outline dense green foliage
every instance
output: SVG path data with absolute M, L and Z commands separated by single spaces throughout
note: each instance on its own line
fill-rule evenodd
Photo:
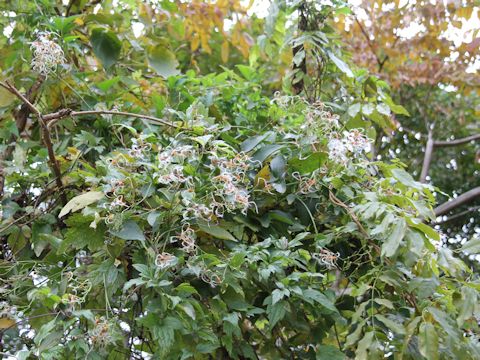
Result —
M 22 359 L 290 359 L 420 359 L 479 359 L 478 320 L 480 281 L 458 256 L 460 252 L 479 253 L 478 239 L 466 244 L 457 252 L 441 246 L 440 234 L 427 224 L 434 219 L 435 188 L 415 181 L 400 162 L 390 163 L 372 160 L 371 151 L 377 128 L 387 131 L 392 125 L 392 113 L 407 116 L 406 110 L 392 101 L 387 83 L 349 65 L 341 53 L 341 43 L 329 23 L 332 13 L 349 11 L 339 4 L 318 9 L 321 23 L 301 34 L 304 47 L 292 60 L 291 50 L 300 40 L 292 29 L 285 29 L 286 20 L 301 2 L 285 9 L 279 6 L 266 21 L 251 19 L 251 36 L 244 32 L 248 25 L 228 33 L 188 34 L 176 37 L 154 24 L 170 15 L 175 32 L 198 17 L 168 1 L 159 2 L 156 9 L 143 2 L 120 1 L 120 8 L 103 1 L 95 14 L 90 3 L 72 1 L 68 11 L 53 1 L 16 2 L 3 8 L 2 24 L 12 26 L 11 35 L 0 35 L 2 178 L 4 182 L 1 207 L 0 308 L 1 352 Z M 321 67 L 320 78 L 313 77 L 299 68 L 279 79 L 272 75 L 284 59 Z M 229 7 L 219 0 L 218 8 L 225 18 L 244 12 L 241 8 Z M 129 26 L 140 18 L 146 25 L 144 34 L 135 38 Z M 289 84 L 303 81 L 305 91 L 295 96 Z M 257 36 L 249 54 L 244 51 L 248 37 Z M 205 5 L 200 14 L 219 15 Z

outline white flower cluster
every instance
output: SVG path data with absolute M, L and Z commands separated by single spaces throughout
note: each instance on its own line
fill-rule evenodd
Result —
M 52 36 L 50 33 L 40 33 L 36 41 L 31 44 L 31 48 L 33 52 L 33 56 L 32 65 L 33 70 L 45 76 L 55 71 L 57 66 L 66 62 L 62 48 L 56 43 L 49 38 Z
M 342 138 L 331 138 L 328 143 L 329 157 L 332 160 L 338 163 L 345 164 L 347 163 L 349 158 L 348 155 L 350 153 L 354 155 L 358 155 L 364 152 L 369 151 L 370 147 L 370 143 L 368 138 L 360 131 L 358 129 L 354 129 L 350 131 L 345 131 Z
M 105 317 L 101 317 L 97 319 L 96 318 L 94 327 L 88 332 L 89 338 L 94 346 L 101 348 L 105 347 L 114 341 L 114 337 L 112 333 L 113 331 L 114 322 L 104 318 Z
M 158 166 L 159 170 L 155 175 L 155 177 L 160 184 L 175 186 L 186 183 L 187 185 L 191 185 L 193 179 L 189 176 L 185 176 L 183 168 L 183 162 L 188 158 L 192 158 L 196 157 L 196 151 L 192 146 L 184 145 L 174 148 L 169 148 L 159 153 L 158 158 L 159 165 Z
M 231 159 L 221 158 L 214 154 L 210 157 L 212 166 L 218 168 L 220 173 L 212 178 L 212 182 L 215 188 L 214 197 L 220 200 L 215 201 L 216 207 L 216 214 L 223 214 L 224 211 L 232 212 L 239 209 L 245 215 L 248 209 L 253 202 L 250 201 L 250 196 L 245 186 L 247 180 L 246 173 L 252 163 L 251 159 L 247 154 L 240 153 Z
M 309 177 L 303 176 L 298 172 L 293 172 L 291 176 L 299 182 L 298 188 L 298 192 L 302 194 L 306 194 L 311 193 L 317 191 L 317 188 L 318 182 L 316 178 L 314 173 Z
M 155 260 L 155 265 L 161 269 L 165 269 L 172 266 L 176 264 L 177 260 L 177 258 L 173 255 L 167 252 L 163 252 L 163 253 L 157 255 L 156 259 Z
M 190 261 L 186 262 L 186 264 L 188 269 L 203 281 L 208 284 L 213 288 L 220 285 L 222 282 L 222 278 L 218 274 L 211 270 L 207 268 L 206 264 L 202 261 L 196 264 Z
M 146 142 L 142 141 L 142 139 L 133 138 L 132 141 L 132 145 L 128 153 L 133 158 L 141 160 L 145 157 L 145 153 L 151 150 L 151 144 Z
M 214 215 L 218 217 L 215 211 L 215 206 L 214 208 L 215 203 L 212 202 L 209 207 L 201 203 L 197 203 L 191 200 L 186 199 L 185 198 L 183 202 L 185 206 L 182 216 L 184 221 L 188 221 L 192 219 L 202 219 L 208 222 L 214 221 Z
M 17 313 L 17 309 L 15 306 L 11 306 L 5 301 L 1 301 L 0 304 L 0 318 L 8 317 L 8 318 L 12 319 L 16 318 Z
M 319 253 L 312 254 L 312 257 L 317 260 L 320 264 L 325 266 L 329 269 L 333 269 L 337 268 L 337 260 L 340 256 L 341 255 L 337 252 L 338 253 L 333 253 L 333 252 L 327 249 L 320 249 Z
M 176 242 L 180 242 L 182 248 L 185 253 L 189 254 L 196 254 L 197 250 L 196 239 L 195 231 L 192 229 L 188 223 L 186 223 L 181 231 L 178 235 L 171 238 L 172 243 Z
M 328 111 L 324 103 L 317 101 L 311 105 L 306 108 L 303 112 L 305 117 L 305 122 L 302 126 L 302 129 L 307 130 L 307 133 L 311 132 L 315 133 L 321 130 L 325 131 L 338 129 L 339 125 L 339 116 Z
M 271 101 L 271 103 L 277 104 L 279 107 L 286 110 L 290 106 L 294 103 L 301 97 L 288 95 L 283 95 L 278 91 L 274 93 L 274 97 Z
M 111 202 L 109 206 L 109 210 L 113 210 L 118 207 L 126 207 L 129 205 L 124 202 L 123 197 L 121 194 L 120 196 L 118 196 Z

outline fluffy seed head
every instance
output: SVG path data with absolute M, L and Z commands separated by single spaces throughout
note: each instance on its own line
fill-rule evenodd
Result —
M 51 73 L 55 71 L 57 66 L 66 62 L 62 48 L 56 43 L 50 39 L 52 35 L 44 32 L 39 34 L 37 39 L 31 44 L 31 48 L 33 52 L 32 69 L 42 75 L 47 76 Z

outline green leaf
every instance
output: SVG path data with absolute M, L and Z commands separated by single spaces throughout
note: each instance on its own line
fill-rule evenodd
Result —
M 353 73 L 347 64 L 342 60 L 329 51 L 327 53 L 329 57 L 332 61 L 339 69 L 341 71 L 347 75 L 349 77 L 354 77 L 354 75 Z
M 238 64 L 240 65 L 236 65 L 236 66 L 245 79 L 249 80 L 253 79 L 253 78 L 256 73 L 255 69 L 249 66 Z
M 290 295 L 290 291 L 287 289 L 275 289 L 272 293 L 271 298 L 272 296 L 272 305 L 274 305 L 284 298 L 285 297 Z
M 224 240 L 237 241 L 237 239 L 230 233 L 226 230 L 219 226 L 215 225 L 203 224 L 199 224 L 199 226 L 200 230 L 216 238 Z
M 90 224 L 93 220 L 93 216 L 84 216 L 80 214 L 74 214 L 67 219 L 65 223 L 68 227 L 64 239 L 60 244 L 57 251 L 57 254 L 63 254 L 69 247 L 73 247 L 75 249 L 81 249 L 88 245 L 89 250 L 94 250 L 98 249 L 104 245 L 106 228 L 105 224 L 101 223 L 98 224 L 96 229 L 91 228 Z
M 476 306 L 478 306 L 478 298 L 476 290 L 467 286 L 462 286 L 461 296 L 462 296 L 460 301 L 459 314 L 457 320 L 458 324 L 463 324 L 463 322 L 473 317 L 474 315 Z
M 423 233 L 429 238 L 438 241 L 440 240 L 440 234 L 435 230 L 426 224 L 417 220 L 409 219 L 407 219 L 409 226 L 414 228 L 417 229 Z
M 4 107 L 10 105 L 16 98 L 14 94 L 7 90 L 2 87 L 0 87 L 0 107 Z
M 466 252 L 470 254 L 476 254 L 480 253 L 480 237 L 473 237 L 473 238 L 466 242 L 460 249 L 462 251 Z
M 396 333 L 401 335 L 405 334 L 405 327 L 400 324 L 396 322 L 391 320 L 383 315 L 378 314 L 374 316 L 376 317 L 375 318 L 381 322 L 391 330 Z
M 113 235 L 121 239 L 126 240 L 135 240 L 144 241 L 145 237 L 143 232 L 139 225 L 134 221 L 132 220 L 128 220 L 119 231 L 110 231 Z
M 262 162 L 270 156 L 279 150 L 283 148 L 283 145 L 266 145 L 256 151 L 252 158 L 253 161 L 258 161 Z
M 385 299 L 381 299 L 375 298 L 375 301 L 376 303 L 386 307 L 393 310 L 394 308 L 394 307 L 393 303 L 389 300 Z
M 414 180 L 412 176 L 407 172 L 405 170 L 398 168 L 396 168 L 391 170 L 393 177 L 397 180 L 404 185 L 408 187 L 414 188 L 419 190 L 422 189 L 422 184 Z
M 116 63 L 120 56 L 122 44 L 115 33 L 111 31 L 101 28 L 94 28 L 92 32 L 90 40 L 94 54 L 100 59 L 105 69 L 109 69 L 112 65 Z
M 351 117 L 355 117 L 359 112 L 361 108 L 361 104 L 360 103 L 357 103 L 353 104 L 349 107 L 347 112 Z
M 334 312 L 338 312 L 338 311 L 333 302 L 325 295 L 319 291 L 314 289 L 309 288 L 303 291 L 303 297 L 306 299 L 313 300 L 327 309 Z
M 354 331 L 347 336 L 345 344 L 345 348 L 347 348 L 353 345 L 358 342 L 362 333 L 363 326 L 365 323 L 365 321 L 362 321 L 362 322 L 358 324 Z
M 280 155 L 279 155 L 272 159 L 270 163 L 270 167 L 272 175 L 277 179 L 283 179 L 285 175 L 285 159 Z
M 259 135 L 248 138 L 244 141 L 241 143 L 240 147 L 243 152 L 248 152 L 252 150 L 264 140 L 268 137 L 269 133 Z
M 104 92 L 107 92 L 110 88 L 118 83 L 121 79 L 119 76 L 117 76 L 110 79 L 97 83 L 96 86 Z
M 323 152 L 316 152 L 304 159 L 294 158 L 288 161 L 288 164 L 296 171 L 300 172 L 301 174 L 305 174 L 310 173 L 318 169 L 323 166 L 328 158 L 328 154 Z
M 344 354 L 336 347 L 331 345 L 319 345 L 316 352 L 316 360 L 343 360 L 346 358 Z
M 273 305 L 269 305 L 267 308 L 267 313 L 269 321 L 270 327 L 271 328 L 272 328 L 281 320 L 285 317 L 287 310 L 287 304 L 285 301 L 281 301 Z
M 148 61 L 150 66 L 161 76 L 165 78 L 176 75 L 180 73 L 177 68 L 178 62 L 173 52 L 172 53 L 169 49 L 162 45 L 157 45 L 148 49 Z
M 92 204 L 103 198 L 104 196 L 103 192 L 91 191 L 77 196 L 72 199 L 63 207 L 58 216 L 60 218 L 66 215 L 70 212 L 74 212 L 84 208 L 87 206 Z
M 358 343 L 357 349 L 355 355 L 356 353 L 356 355 L 355 359 L 362 360 L 367 360 L 369 359 L 368 354 L 368 350 L 372 343 L 374 338 L 374 333 L 372 330 L 371 332 L 367 332 L 364 336 Z
M 391 112 L 390 107 L 387 105 L 383 103 L 379 103 L 381 104 L 377 104 L 376 109 L 379 113 L 386 116 L 390 116 Z
M 454 338 L 458 338 L 462 336 L 461 332 L 460 332 L 452 318 L 448 314 L 441 310 L 437 308 L 432 307 L 428 307 L 427 310 L 432 315 L 436 322 L 438 322 L 442 329 L 442 330 L 446 332 L 449 337 Z
M 245 253 L 241 252 L 237 252 L 231 259 L 229 265 L 234 268 L 238 268 L 244 263 L 245 257 Z
M 428 360 L 439 360 L 439 344 L 438 335 L 433 324 L 428 322 L 422 322 L 420 325 L 418 334 L 419 348 L 420 353 Z
M 407 226 L 406 222 L 404 218 L 399 218 L 394 226 L 393 231 L 384 243 L 383 243 L 381 252 L 382 256 L 386 256 L 389 257 L 393 256 L 396 252 L 399 246 L 405 235 L 406 230 Z

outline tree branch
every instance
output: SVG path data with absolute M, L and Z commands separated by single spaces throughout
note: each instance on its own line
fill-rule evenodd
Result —
M 449 141 L 434 141 L 434 147 L 451 147 L 464 144 L 473 141 L 479 140 L 480 138 L 480 133 L 478 134 L 472 135 L 467 137 L 453 140 Z
M 56 112 L 44 115 L 43 118 L 48 124 L 48 127 L 50 127 L 57 121 L 61 119 L 69 116 L 76 117 L 87 115 L 118 115 L 132 117 L 149 120 L 153 122 L 172 127 L 176 128 L 180 128 L 181 126 L 175 124 L 165 120 L 153 116 L 134 113 L 120 111 L 106 110 L 100 110 L 78 111 L 73 111 L 70 109 L 62 109 Z
M 2 199 L 4 194 L 5 177 L 4 170 L 4 163 L 12 154 L 15 148 L 14 144 L 17 137 L 15 134 L 12 134 L 9 139 L 6 147 L 4 151 L 0 156 L 0 199 Z M 19 137 L 25 129 L 27 122 L 28 116 L 30 115 L 31 111 L 30 107 L 25 103 L 23 103 L 18 111 L 14 111 L 15 121 Z M 44 76 L 39 76 L 38 78 L 28 91 L 26 97 L 29 101 L 29 103 L 34 102 L 38 91 L 40 87 L 44 80 Z M 0 82 L 0 86 L 10 91 L 10 89 L 4 84 Z
M 480 209 L 480 206 L 473 206 L 475 207 L 471 207 L 466 210 L 454 214 L 450 216 L 444 220 L 431 223 L 434 225 L 442 225 L 462 218 Z
M 356 14 L 353 14 L 355 21 L 359 27 L 361 31 L 361 32 L 365 38 L 370 49 L 376 60 L 379 67 L 379 72 L 381 71 L 385 61 L 387 60 L 387 57 L 385 58 L 383 64 L 382 62 L 378 56 L 375 50 L 374 44 L 372 43 L 368 33 L 366 31 L 357 17 Z
M 295 94 L 300 94 L 304 88 L 304 84 L 303 77 L 295 83 L 297 71 L 301 71 L 305 76 L 307 73 L 306 54 L 305 54 L 300 64 L 293 63 L 293 71 L 294 75 L 292 81 L 292 86 Z M 305 3 L 301 3 L 298 9 L 299 14 L 298 25 L 298 31 L 300 35 L 308 29 L 308 22 L 307 17 L 305 13 L 306 12 Z M 296 54 L 304 50 L 304 44 L 300 43 L 293 47 L 292 51 L 293 55 L 293 58 L 295 58 Z
M 472 201 L 480 196 L 480 185 L 462 194 L 456 198 L 446 202 L 440 205 L 434 209 L 435 216 L 440 216 L 445 214 L 454 209 Z
M 433 129 L 429 129 L 428 136 L 423 163 L 420 178 L 420 182 L 425 183 L 427 178 L 430 167 L 432 156 L 434 144 L 433 135 Z
M 63 184 L 61 178 L 62 177 L 60 167 L 55 155 L 53 148 L 53 144 L 51 140 L 51 136 L 47 125 L 43 118 L 42 113 L 22 94 L 11 84 L 7 82 L 3 83 L 0 82 L 0 85 L 15 95 L 26 104 L 33 114 L 34 113 L 38 117 L 42 130 L 43 141 L 47 149 L 48 154 L 52 169 L 54 173 L 56 179 L 56 183 L 58 187 L 61 192 L 61 198 L 64 206 L 68 202 L 65 194 L 63 191 Z

